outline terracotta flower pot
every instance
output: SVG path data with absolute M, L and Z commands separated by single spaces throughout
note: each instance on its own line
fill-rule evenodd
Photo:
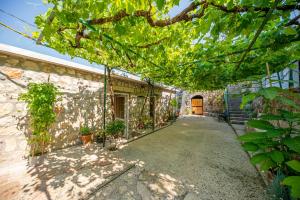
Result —
M 91 135 L 82 135 L 81 137 L 80 135 L 81 141 L 82 141 L 84 145 L 91 142 Z

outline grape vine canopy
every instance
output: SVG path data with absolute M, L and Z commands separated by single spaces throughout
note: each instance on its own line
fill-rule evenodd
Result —
M 112 1 L 106 0 L 51 0 L 47 2 L 55 5 L 44 14 L 36 17 L 36 23 L 42 32 L 43 37 L 42 41 L 57 51 L 76 57 L 80 57 L 99 64 L 127 70 L 166 84 L 192 90 L 207 89 L 216 89 L 225 87 L 229 83 L 244 80 L 251 76 L 265 74 L 265 67 L 267 62 L 272 72 L 280 70 L 300 59 L 300 45 L 299 16 L 300 3 L 296 0 L 198 0 L 192 1 L 174 16 L 170 16 L 170 10 L 175 6 L 179 5 L 180 0 L 116 0 Z M 34 33 L 36 38 L 42 33 Z

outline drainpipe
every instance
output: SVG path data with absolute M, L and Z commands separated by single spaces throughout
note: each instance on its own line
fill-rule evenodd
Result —
M 105 147 L 106 135 L 105 136 L 106 120 L 106 104 L 107 90 L 106 92 L 107 88 L 107 69 L 105 65 L 104 68 L 104 97 L 103 97 L 104 99 L 104 103 L 103 107 L 104 105 L 103 112 L 103 147 Z

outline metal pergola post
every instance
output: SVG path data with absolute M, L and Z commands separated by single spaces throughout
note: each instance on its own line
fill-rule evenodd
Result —
M 151 79 L 149 79 L 149 81 L 151 88 L 150 99 L 149 99 L 150 101 L 150 105 L 153 105 L 149 107 L 151 108 L 151 111 L 150 111 L 152 114 L 152 131 L 156 130 L 155 129 L 155 97 L 154 93 L 155 95 L 154 91 L 155 87 L 154 89 L 154 80 L 152 84 L 151 82 Z
M 105 147 L 106 135 L 105 131 L 106 127 L 106 106 L 107 90 L 107 69 L 105 65 L 104 67 L 104 95 L 103 99 L 104 97 L 103 102 L 104 102 L 103 105 L 104 103 L 103 108 L 103 147 Z
M 227 113 L 227 118 L 228 122 L 230 122 L 230 118 L 229 103 L 229 98 L 228 85 L 227 88 L 225 90 L 225 95 L 224 93 L 225 97 L 225 101 Z

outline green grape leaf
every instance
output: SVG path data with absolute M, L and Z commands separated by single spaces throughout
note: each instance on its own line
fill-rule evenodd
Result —
M 298 153 L 300 153 L 300 136 L 296 136 L 298 137 L 290 138 L 285 139 L 283 143 L 288 146 L 289 149 L 294 151 Z
M 271 100 L 272 100 L 276 97 L 278 96 L 279 92 L 279 88 L 275 87 L 270 87 L 268 88 L 264 88 L 260 89 L 258 93 L 263 96 L 264 96 L 264 98 Z
M 258 154 L 257 154 L 252 157 L 251 158 L 250 160 L 253 165 L 258 164 L 266 160 L 270 159 L 269 155 L 266 153 L 260 153 Z
M 257 94 L 255 93 L 249 93 L 251 94 L 244 95 L 242 98 L 242 102 L 240 106 L 241 109 L 243 109 L 247 103 L 248 104 L 251 100 L 252 102 L 257 96 Z
M 258 146 L 256 144 L 249 142 L 247 142 L 242 145 L 245 150 L 248 151 L 254 151 L 254 152 L 258 150 Z
M 297 32 L 294 28 L 290 27 L 286 27 L 284 30 L 284 34 L 289 35 L 296 35 L 297 33 Z
M 272 161 L 273 160 L 269 158 L 264 160 L 260 163 L 260 170 L 262 171 L 266 171 L 276 166 L 276 163 Z
M 264 114 L 259 117 L 263 120 L 284 120 L 284 117 L 279 115 L 268 114 Z
M 277 163 L 282 163 L 284 160 L 284 156 L 282 152 L 276 150 L 271 152 L 270 151 L 270 156 L 273 161 Z
M 250 142 L 259 140 L 264 139 L 267 137 L 264 133 L 265 132 L 251 132 L 247 133 L 245 135 L 239 136 L 239 140 L 246 142 Z
M 274 127 L 270 122 L 263 120 L 249 120 L 247 124 L 252 127 L 255 128 L 261 129 L 264 130 L 274 129 Z
M 300 161 L 296 160 L 292 160 L 285 163 L 294 170 L 298 172 L 300 172 Z
M 283 181 L 283 184 L 291 187 L 291 193 L 292 197 L 296 198 L 300 198 L 300 176 L 288 176 L 290 177 L 286 177 Z
M 160 10 L 162 10 L 165 4 L 165 0 L 156 0 L 157 8 Z

